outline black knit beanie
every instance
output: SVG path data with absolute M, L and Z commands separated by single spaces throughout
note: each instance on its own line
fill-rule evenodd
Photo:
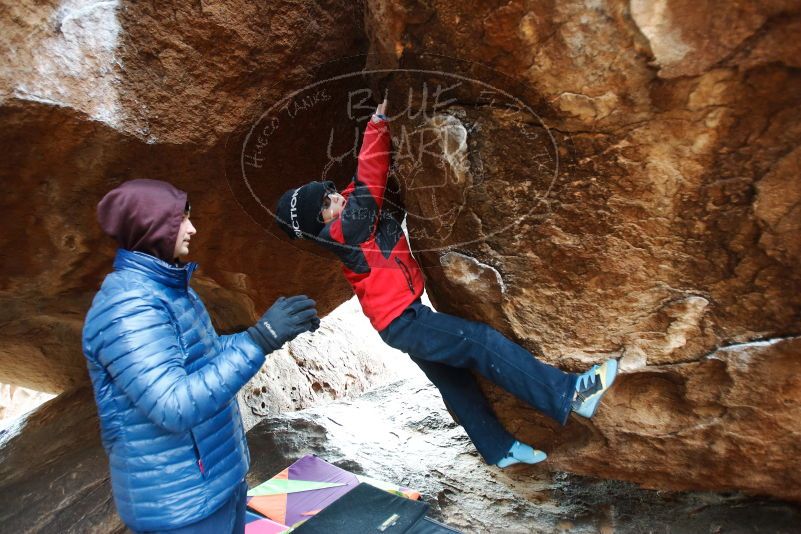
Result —
M 279 200 L 276 211 L 276 222 L 291 238 L 295 239 L 318 235 L 325 225 L 321 218 L 321 212 L 325 191 L 336 191 L 334 183 L 329 181 L 324 182 L 314 181 L 299 188 L 286 191 Z

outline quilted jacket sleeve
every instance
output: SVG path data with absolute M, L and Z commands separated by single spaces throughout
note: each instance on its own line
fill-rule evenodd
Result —
M 226 337 L 221 352 L 202 367 L 188 374 L 183 366 L 184 356 L 176 329 L 167 310 L 156 298 L 143 297 L 141 291 L 128 291 L 115 296 L 108 304 L 103 320 L 96 323 L 107 326 L 93 335 L 89 332 L 89 341 L 97 346 L 94 351 L 97 362 L 106 369 L 114 382 L 149 419 L 166 430 L 173 432 L 186 431 L 212 416 L 234 398 L 238 390 L 259 370 L 265 359 L 263 352 L 245 333 Z
M 374 122 L 370 119 L 365 131 L 362 144 L 358 158 L 357 176 L 358 182 L 365 185 L 380 210 L 383 202 L 387 181 L 390 163 L 391 140 L 388 126 L 385 120 Z
M 230 334 L 218 335 L 218 338 L 222 346 L 222 352 L 224 353 L 232 347 L 234 347 L 245 340 L 241 337 L 245 335 L 249 341 L 250 338 L 246 331 L 245 331 L 234 334 Z

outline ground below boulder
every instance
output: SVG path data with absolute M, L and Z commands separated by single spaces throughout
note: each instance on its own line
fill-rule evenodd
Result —
M 545 468 L 525 467 L 503 471 L 484 465 L 460 427 L 453 423 L 432 386 L 420 376 L 388 385 L 350 401 L 340 401 L 297 412 L 280 414 L 258 423 L 248 434 L 253 464 L 247 480 L 251 486 L 270 477 L 305 454 L 313 454 L 350 471 L 394 481 L 420 490 L 432 509 L 432 516 L 470 533 L 604 532 L 627 533 L 655 531 L 741 533 L 760 532 L 792 533 L 801 522 L 801 507 L 795 504 L 735 494 L 662 492 L 640 489 L 633 484 L 548 472 Z M 0 532 L 118 533 L 127 532 L 115 510 L 111 496 L 106 457 L 99 442 L 96 413 L 89 389 L 83 388 L 47 402 L 17 427 L 0 430 Z
M 432 508 L 431 516 L 469 533 L 489 532 L 502 533 L 574 532 L 579 533 L 702 532 L 743 533 L 756 531 L 794 533 L 801 522 L 801 506 L 737 494 L 664 492 L 642 489 L 630 483 L 602 480 L 550 471 L 542 467 L 525 466 L 503 470 L 485 465 L 462 430 L 447 413 L 435 389 L 421 377 L 409 379 L 374 390 L 352 401 L 342 401 L 302 411 L 283 414 L 260 422 L 248 434 L 253 464 L 248 479 L 250 486 L 262 482 L 305 454 L 314 454 L 345 469 L 418 489 Z

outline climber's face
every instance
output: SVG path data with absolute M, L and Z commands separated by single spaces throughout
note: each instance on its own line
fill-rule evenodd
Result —
M 324 198 L 321 213 L 323 221 L 327 224 L 339 217 L 345 205 L 345 198 L 337 192 L 327 192 Z

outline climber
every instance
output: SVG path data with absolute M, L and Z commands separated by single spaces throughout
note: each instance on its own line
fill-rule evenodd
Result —
M 112 273 L 107 275 L 87 314 L 83 332 L 83 347 L 99 413 L 102 443 L 109 458 L 112 488 L 117 509 L 124 523 L 134 532 L 207 533 L 244 533 L 246 486 L 244 478 L 249 468 L 249 453 L 236 397 L 237 391 L 259 370 L 268 354 L 304 331 L 314 331 L 319 325 L 314 301 L 303 295 L 278 299 L 251 329 L 232 335 L 217 335 L 202 301 L 188 283 L 197 264 L 182 262 L 197 231 L 190 220 L 190 209 L 186 193 L 165 182 L 153 180 L 131 180 L 108 192 L 96 208 L 101 229 L 119 243 Z
M 405 213 L 383 206 L 390 161 L 390 136 L 385 115 L 386 99 L 376 110 L 367 125 L 358 159 L 357 176 L 340 195 L 332 183 L 315 181 L 287 191 L 281 196 L 276 209 L 276 223 L 293 239 L 309 238 L 335 253 L 342 262 L 345 276 L 352 286 L 365 314 L 386 344 L 408 354 L 439 390 L 447 407 L 463 427 L 486 462 L 503 468 L 518 463 L 534 464 L 546 460 L 546 453 L 514 439 L 500 424 L 481 392 L 472 369 L 564 425 L 571 411 L 588 418 L 593 416 L 602 397 L 612 384 L 617 372 L 617 362 L 612 358 L 580 375 L 565 372 L 541 362 L 527 351 L 487 325 L 436 312 L 420 302 L 425 283 L 422 272 L 412 255 L 401 225 Z

